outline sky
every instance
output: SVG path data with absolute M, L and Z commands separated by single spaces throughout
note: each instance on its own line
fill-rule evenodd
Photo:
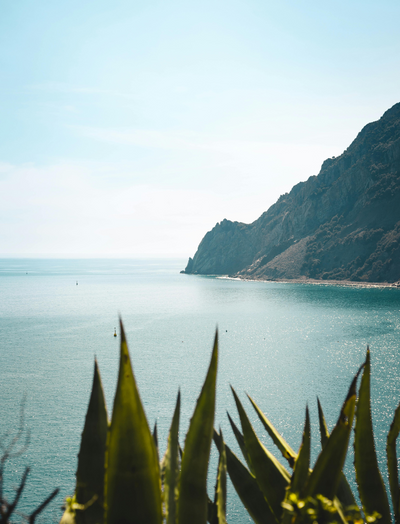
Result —
M 339 0 L 322 2 L 314 0 L 201 0 L 69 0 L 63 3 L 46 0 L 0 0 L 0 256 L 121 257 L 192 257 L 205 233 L 225 218 L 250 224 L 295 184 L 317 174 L 324 159 L 342 154 L 366 123 L 379 119 L 385 111 L 400 100 L 400 2 L 396 0 Z

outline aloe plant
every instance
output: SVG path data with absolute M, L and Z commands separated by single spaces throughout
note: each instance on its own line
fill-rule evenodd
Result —
M 166 450 L 160 464 L 156 424 L 150 431 L 133 372 L 124 330 L 121 322 L 120 368 L 111 422 L 109 426 L 99 371 L 95 362 L 93 385 L 79 453 L 76 490 L 69 500 L 60 524 L 207 524 L 227 524 L 226 513 L 227 490 L 226 477 L 228 473 L 241 501 L 256 524 L 310 524 L 321 523 L 360 524 L 365 520 L 369 523 L 379 520 L 384 524 L 392 524 L 387 492 L 378 466 L 374 443 L 370 398 L 370 355 L 368 349 L 366 360 L 355 375 L 341 409 L 336 425 L 330 434 L 319 399 L 318 408 L 321 449 L 314 466 L 310 467 L 311 441 L 310 418 L 307 407 L 301 445 L 297 454 L 280 434 L 250 396 L 251 405 L 288 466 L 284 467 L 259 439 L 236 392 L 232 389 L 241 425 L 240 430 L 228 414 L 230 424 L 244 458 L 244 464 L 224 441 L 222 432 L 213 430 L 215 408 L 218 355 L 218 337 L 216 333 L 209 368 L 190 423 L 183 451 L 179 443 L 179 428 L 181 395 L 179 391 L 170 428 Z M 400 524 L 400 491 L 397 462 L 396 443 L 400 430 L 400 405 L 396 412 L 387 439 L 387 454 L 390 490 L 396 524 Z M 354 495 L 343 473 L 343 468 L 355 420 L 354 452 L 356 477 L 362 510 L 356 505 Z M 207 474 L 212 438 L 220 452 L 214 498 L 210 500 L 207 494 Z M 357 391 L 357 380 L 362 371 L 361 385 Z
M 110 426 L 108 422 L 99 370 L 96 362 L 92 391 L 85 423 L 78 460 L 77 480 L 75 494 L 67 500 L 66 508 L 60 524 L 162 524 L 206 524 L 209 513 L 213 515 L 214 524 L 226 524 L 226 455 L 222 452 L 218 470 L 216 496 L 214 503 L 207 499 L 207 472 L 212 441 L 216 395 L 216 383 L 218 359 L 218 335 L 216 334 L 209 368 L 189 426 L 181 459 L 179 441 L 180 397 L 179 393 L 171 425 L 166 452 L 160 464 L 158 457 L 158 442 L 156 426 L 151 433 L 139 394 L 131 363 L 124 328 L 120 322 L 121 338 L 119 375 Z
M 121 323 L 121 342 L 119 375 L 112 416 L 111 424 L 107 441 L 106 459 L 105 496 L 105 523 L 121 522 L 144 524 L 161 524 L 162 520 L 161 493 L 161 484 L 158 457 L 156 447 L 144 411 L 134 377 L 124 330 Z
M 375 449 L 371 414 L 370 393 L 370 354 L 368 348 L 366 360 L 354 377 L 332 433 L 328 431 L 321 405 L 318 399 L 319 424 L 322 449 L 312 470 L 309 465 L 310 455 L 310 422 L 307 408 L 302 442 L 298 453 L 294 452 L 253 400 L 249 397 L 251 403 L 263 425 L 274 443 L 293 470 L 291 474 L 278 462 L 259 440 L 236 393 L 232 389 L 243 431 L 238 429 L 228 413 L 229 420 L 240 449 L 247 464 L 247 468 L 225 445 L 228 454 L 227 469 L 233 484 L 244 505 L 256 524 L 275 524 L 280 521 L 284 524 L 299 522 L 362 522 L 364 518 L 368 522 L 379 521 L 384 524 L 391 524 L 390 508 L 385 486 L 378 465 Z M 390 487 L 396 524 L 400 524 L 400 493 L 396 449 L 396 441 L 400 432 L 400 405 L 396 411 L 387 440 L 387 455 Z M 363 511 L 356 505 L 354 495 L 342 471 L 346 456 L 354 419 L 355 421 L 354 462 L 359 495 Z M 215 432 L 214 439 L 218 448 L 222 447 L 222 437 Z M 362 370 L 362 377 L 357 396 L 357 380 Z M 254 489 L 244 489 L 251 485 Z

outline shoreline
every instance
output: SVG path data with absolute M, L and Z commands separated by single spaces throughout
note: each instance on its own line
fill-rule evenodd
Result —
M 352 287 L 358 287 L 363 288 L 367 287 L 376 288 L 389 288 L 400 289 L 400 282 L 389 283 L 387 282 L 364 282 L 344 280 L 324 280 L 307 278 L 307 277 L 292 279 L 275 279 L 253 278 L 247 278 L 239 276 L 219 275 L 212 275 L 218 278 L 254 282 L 263 282 L 295 284 L 329 285 Z M 206 276 L 212 276 L 211 274 Z

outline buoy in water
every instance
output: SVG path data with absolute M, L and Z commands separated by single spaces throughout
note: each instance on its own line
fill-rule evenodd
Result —
M 117 337 L 116 328 L 114 328 L 114 337 Z

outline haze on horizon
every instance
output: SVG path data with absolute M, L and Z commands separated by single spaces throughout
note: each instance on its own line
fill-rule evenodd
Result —
M 400 100 L 400 38 L 398 27 L 400 4 L 394 0 L 323 3 L 315 1 L 208 0 L 198 3 L 180 0 L 158 1 L 93 0 L 61 2 L 40 0 L 4 0 L 0 7 L 1 134 L 0 147 L 0 256 L 192 256 L 205 233 L 224 218 L 246 222 L 254 221 L 295 184 L 317 174 L 324 159 L 342 154 L 364 125 L 379 118 L 390 107 Z

